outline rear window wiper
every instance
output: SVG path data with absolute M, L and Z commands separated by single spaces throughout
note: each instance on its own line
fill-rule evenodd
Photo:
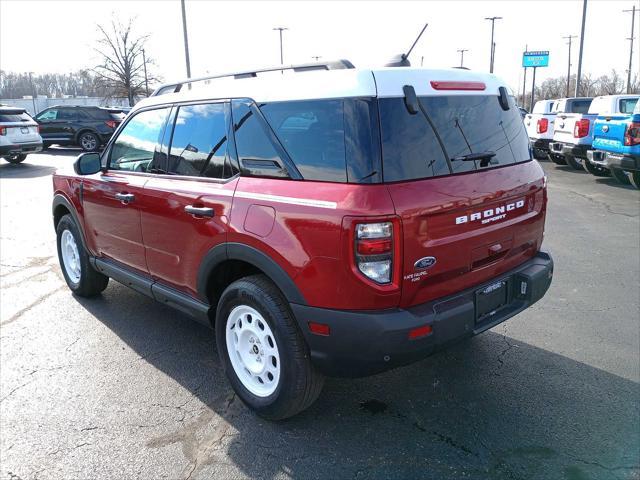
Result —
M 451 161 L 473 161 L 480 160 L 480 167 L 486 167 L 490 163 L 492 158 L 496 156 L 496 153 L 492 151 L 484 151 L 486 152 L 468 153 L 470 154 L 461 155 L 451 158 Z

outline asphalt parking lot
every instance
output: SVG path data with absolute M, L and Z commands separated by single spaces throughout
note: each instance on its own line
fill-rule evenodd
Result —
M 51 174 L 57 167 L 70 166 L 77 151 L 53 149 L 16 166 L 0 161 L 0 362 L 0 479 L 94 479 L 281 478 L 568 479 L 640 479 L 640 194 L 634 189 L 546 162 L 550 200 L 545 241 L 556 261 L 554 283 L 544 299 L 529 310 L 486 333 L 414 365 L 369 378 L 354 380 L 329 379 L 319 400 L 309 410 L 283 423 L 269 423 L 251 414 L 234 395 L 221 372 L 211 330 L 112 281 L 102 296 L 91 300 L 72 297 L 59 270 L 51 217 Z

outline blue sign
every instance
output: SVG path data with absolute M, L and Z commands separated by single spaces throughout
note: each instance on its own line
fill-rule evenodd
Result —
M 549 51 L 532 51 L 528 52 L 523 52 L 523 67 L 547 67 L 549 63 Z

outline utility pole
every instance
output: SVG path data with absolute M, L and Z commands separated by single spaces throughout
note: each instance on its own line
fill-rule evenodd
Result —
M 523 91 L 522 96 L 522 103 L 523 109 L 526 105 L 526 99 L 525 101 L 526 93 L 526 85 L 527 71 L 527 67 L 523 67 L 524 69 Z M 528 50 L 528 44 L 526 44 L 525 47 L 525 52 L 529 51 Z
M 630 40 L 630 46 L 629 63 L 627 81 L 627 88 L 626 93 L 631 93 L 631 75 L 633 59 L 633 52 L 634 32 L 636 7 L 634 3 L 632 10 L 623 10 L 623 12 L 628 13 L 632 13 L 631 34 L 630 38 L 627 39 Z
M 573 38 L 577 38 L 577 36 L 573 35 L 568 35 L 570 36 L 561 37 L 564 39 L 568 39 L 568 63 L 567 78 L 566 93 L 566 97 L 569 97 L 570 93 L 569 94 L 570 88 L 570 83 L 571 61 L 571 52 L 572 40 Z
M 530 106 L 530 110 L 528 111 L 532 112 L 533 111 L 535 95 L 535 87 L 536 71 L 537 67 L 535 65 L 533 68 L 533 73 L 532 88 Z
M 30 72 L 28 73 L 30 82 L 32 97 L 32 103 L 34 112 L 33 113 L 34 116 L 38 113 L 35 100 L 36 95 L 32 79 L 32 73 L 34 72 Z
M 148 79 L 146 63 L 146 58 L 145 51 L 146 50 L 142 49 L 143 60 L 144 72 L 145 80 L 145 84 L 146 96 L 149 97 Z
M 284 65 L 283 58 L 283 40 L 282 33 L 284 30 L 288 30 L 288 28 L 284 27 L 274 27 L 273 30 L 278 30 L 279 32 L 280 46 L 280 57 L 281 65 Z M 283 70 L 281 70 L 281 73 L 283 73 Z
M 186 18 L 185 4 L 185 0 L 181 0 L 182 16 L 183 28 L 184 40 L 185 56 L 186 64 L 187 78 L 191 78 L 190 59 L 189 55 L 188 38 Z M 189 83 L 189 89 L 191 86 Z
M 579 56 L 577 74 L 575 92 L 575 97 L 577 97 L 579 93 L 580 89 L 581 76 L 582 70 L 582 64 L 583 50 L 585 31 L 585 26 L 587 6 L 587 0 L 583 0 L 583 9 L 581 30 Z
M 503 18 L 501 17 L 493 16 L 495 17 L 485 17 L 485 20 L 490 20 L 491 22 L 491 32 L 490 55 L 490 73 L 493 73 L 494 65 L 494 55 L 495 51 L 494 34 L 494 28 L 495 20 L 499 20 Z
M 460 65 L 461 69 L 463 66 L 464 56 L 464 52 L 468 51 L 468 49 L 458 49 L 457 52 L 461 54 Z

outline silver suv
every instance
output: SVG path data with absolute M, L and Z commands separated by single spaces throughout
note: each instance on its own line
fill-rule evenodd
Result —
M 39 125 L 29 115 L 24 109 L 4 106 L 0 106 L 0 156 L 9 162 L 16 164 L 25 160 L 28 153 L 33 153 L 41 151 L 43 146 L 42 139 L 39 133 Z

